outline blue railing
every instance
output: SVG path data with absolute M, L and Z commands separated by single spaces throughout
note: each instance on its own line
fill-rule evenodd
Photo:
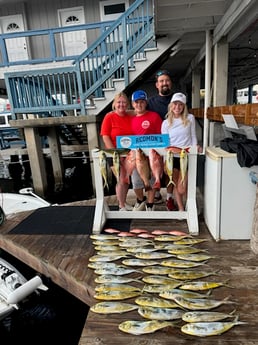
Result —
M 103 95 L 103 89 L 112 87 L 114 79 L 120 78 L 124 78 L 125 88 L 129 83 L 129 70 L 134 68 L 134 59 L 138 57 L 145 57 L 145 48 L 155 45 L 154 34 L 153 0 L 136 0 L 123 15 L 105 30 L 99 38 L 68 67 L 36 70 L 33 71 L 9 72 L 5 74 L 5 80 L 14 120 L 17 114 L 26 113 L 35 113 L 41 116 L 63 116 L 63 111 L 77 110 L 83 115 L 87 115 L 87 104 L 92 97 L 99 97 Z

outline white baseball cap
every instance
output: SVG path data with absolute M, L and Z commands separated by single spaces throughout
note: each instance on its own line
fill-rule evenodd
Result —
M 171 102 L 174 102 L 179 101 L 184 104 L 186 104 L 186 96 L 182 93 L 175 93 L 172 97 Z

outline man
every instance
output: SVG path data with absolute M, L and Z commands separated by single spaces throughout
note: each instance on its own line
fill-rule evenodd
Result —
M 168 111 L 168 106 L 171 100 L 172 94 L 172 82 L 171 77 L 169 71 L 165 70 L 160 70 L 155 74 L 156 81 L 155 85 L 158 91 L 158 94 L 153 96 L 149 98 L 148 103 L 148 109 L 157 112 L 163 120 Z
M 172 96 L 172 82 L 170 73 L 166 70 L 160 70 L 156 73 L 155 78 L 156 80 L 155 85 L 158 91 L 158 94 L 153 96 L 149 98 L 148 103 L 147 109 L 157 112 L 164 121 L 166 115 L 168 111 L 168 106 L 171 100 Z M 158 204 L 163 202 L 162 197 L 160 193 L 160 191 L 156 191 L 155 196 L 154 203 Z

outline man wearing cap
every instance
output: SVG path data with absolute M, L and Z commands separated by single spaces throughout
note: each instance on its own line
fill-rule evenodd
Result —
M 136 90 L 132 95 L 132 105 L 136 114 L 132 118 L 131 123 L 133 134 L 137 135 L 160 134 L 162 121 L 158 113 L 146 109 L 147 107 L 147 94 L 142 90 Z M 151 190 L 147 192 L 147 202 L 143 192 L 144 186 L 143 182 L 139 174 L 135 168 L 132 175 L 132 183 L 137 199 L 136 203 L 133 210 L 136 211 L 141 211 L 145 210 L 150 211 L 154 210 L 153 203 L 154 205 L 154 198 L 155 190 Z M 150 185 L 153 185 L 155 179 L 151 179 Z
M 170 102 L 172 95 L 172 82 L 171 77 L 169 71 L 165 70 L 161 70 L 156 73 L 155 78 L 156 80 L 155 85 L 158 91 L 158 94 L 153 96 L 149 98 L 148 103 L 148 109 L 157 112 L 163 120 L 164 120 L 168 110 L 168 106 Z
M 172 95 L 172 86 L 173 86 L 171 78 L 170 72 L 166 70 L 159 70 L 155 75 L 155 86 L 159 93 L 149 98 L 148 102 L 147 109 L 157 112 L 160 116 L 163 121 L 168 111 L 168 106 L 170 102 Z M 155 194 L 155 198 L 154 200 L 155 204 L 159 204 L 163 202 L 162 195 L 161 197 L 160 191 L 157 190 Z

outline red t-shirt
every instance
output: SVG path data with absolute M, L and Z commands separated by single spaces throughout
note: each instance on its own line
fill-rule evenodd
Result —
M 113 112 L 106 114 L 103 120 L 101 127 L 100 135 L 103 136 L 105 135 L 110 137 L 115 148 L 117 146 L 116 143 L 116 138 L 117 136 L 128 135 L 133 135 L 131 124 L 132 118 L 134 118 L 130 115 L 119 116 L 117 113 Z
M 151 111 L 147 111 L 146 113 L 140 116 L 133 116 L 132 119 L 132 126 L 133 134 L 136 135 L 156 134 L 160 134 L 161 132 L 161 128 L 162 120 L 158 113 Z

